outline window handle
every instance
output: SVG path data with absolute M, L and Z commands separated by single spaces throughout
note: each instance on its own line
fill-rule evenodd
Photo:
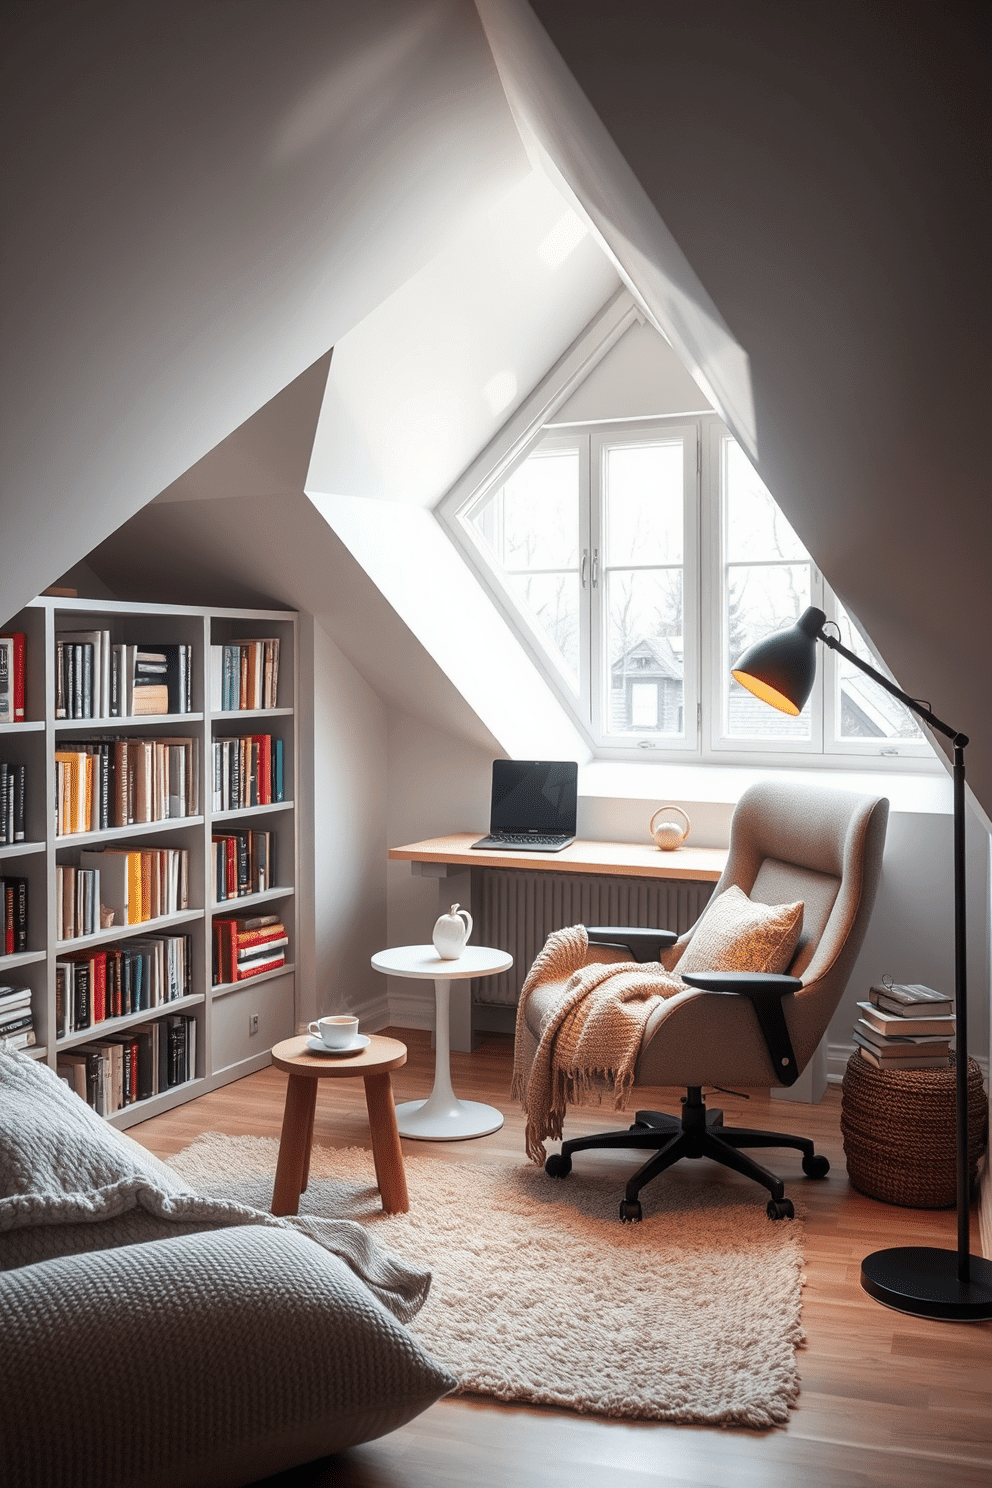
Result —
M 595 588 L 598 586 L 598 575 L 599 559 L 598 548 L 593 550 L 592 565 L 592 587 Z
M 586 589 L 588 562 L 589 553 L 587 548 L 582 551 L 580 570 L 580 583 L 582 588 Z

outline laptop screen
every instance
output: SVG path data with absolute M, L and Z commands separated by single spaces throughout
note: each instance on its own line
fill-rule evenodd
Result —
M 556 833 L 574 835 L 576 831 L 577 763 L 573 761 L 520 761 L 494 760 L 493 764 L 490 832 L 534 832 L 539 834 Z

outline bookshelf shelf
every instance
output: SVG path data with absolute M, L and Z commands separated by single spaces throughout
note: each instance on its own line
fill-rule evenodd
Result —
M 290 896 L 295 894 L 295 889 L 291 886 L 274 886 L 270 889 L 212 903 L 211 914 L 226 914 L 236 907 L 243 911 L 248 909 L 252 906 Z
M 277 812 L 291 811 L 295 809 L 295 804 L 292 800 L 252 807 L 238 808 L 213 813 L 211 818 L 214 823 L 233 822 L 247 818 L 254 818 L 264 815 Z
M 111 943 L 120 939 L 151 934 L 177 926 L 191 923 L 203 919 L 203 908 L 183 911 L 129 925 L 114 926 L 89 935 L 55 941 L 55 948 L 58 955 L 63 956 L 72 952 Z
M 138 1025 L 146 1024 L 161 1016 L 179 1012 L 186 1012 L 205 1003 L 204 994 L 192 994 L 185 997 L 170 1000 L 154 1007 L 123 1016 L 107 1018 L 87 1029 L 70 1033 L 55 1040 L 56 1053 L 76 1048 L 96 1038 L 102 1038 Z
M 202 723 L 204 715 L 199 712 L 127 716 L 93 717 L 55 720 L 54 727 L 57 734 L 97 731 L 106 732 L 131 731 L 149 726 L 158 730 L 183 724 Z
M 202 827 L 206 820 L 203 815 L 192 817 L 167 818 L 151 822 L 134 823 L 127 826 L 114 827 L 98 831 L 58 834 L 54 839 L 57 850 L 96 843 L 114 843 L 127 839 L 193 827 Z
M 19 968 L 42 962 L 47 959 L 48 952 L 43 949 L 24 952 L 0 955 L 0 982 L 11 972 Z
M 248 989 L 295 972 L 295 967 L 293 963 L 287 962 L 286 964 L 267 972 L 232 983 L 225 983 L 214 985 L 211 989 L 211 998 L 216 1001 L 227 996 L 232 993 L 242 992 Z
M 44 841 L 24 841 L 0 847 L 0 861 L 9 858 L 27 856 L 45 852 L 48 844 Z
M 220 710 L 211 712 L 210 719 L 213 724 L 221 722 L 228 723 L 233 723 L 237 721 L 263 720 L 272 718 L 289 717 L 293 716 L 295 710 L 291 708 L 273 708 L 269 709 Z
M 195 1069 L 188 1080 L 116 1110 L 106 1119 L 123 1128 L 262 1067 L 273 1044 L 296 1032 L 296 947 L 299 936 L 297 895 L 298 830 L 295 800 L 214 813 L 211 809 L 213 741 L 265 733 L 278 742 L 287 795 L 293 795 L 299 768 L 297 717 L 297 617 L 292 611 L 129 603 L 43 595 L 1 626 L 26 633 L 27 721 L 0 725 L 0 759 L 26 767 L 25 840 L 0 848 L 0 875 L 19 876 L 27 883 L 29 951 L 0 957 L 0 983 L 29 988 L 36 1044 L 24 1051 L 55 1069 L 61 1056 L 179 1012 L 195 1020 Z M 55 754 L 68 743 L 125 737 L 193 740 L 199 784 L 198 814 L 75 833 L 57 833 Z M 188 851 L 188 909 L 131 925 L 117 924 L 88 936 L 57 940 L 56 868 L 80 866 L 78 849 L 133 846 L 137 849 L 176 846 Z M 186 935 L 193 993 L 123 1017 L 104 1019 L 56 1039 L 56 964 L 99 956 L 109 946 L 172 933 Z M 73 646 L 85 645 L 90 632 L 104 638 L 92 643 L 93 675 L 112 658 L 115 680 L 126 658 L 129 689 L 131 658 L 139 651 L 164 650 L 175 678 L 176 657 L 189 711 L 106 717 L 106 693 L 92 687 L 104 717 L 56 718 L 55 684 L 68 675 L 59 665 L 74 632 Z M 213 988 L 213 916 L 252 914 L 258 906 L 276 903 L 289 940 L 286 965 L 220 989 Z M 214 835 L 232 825 L 251 826 L 270 818 L 277 865 L 282 883 L 268 890 L 213 904 Z M 266 647 L 265 696 L 280 706 L 260 709 L 210 710 L 212 647 L 240 647 L 243 656 L 261 639 L 279 645 Z M 236 994 L 244 990 L 259 1032 L 249 1039 L 245 1006 Z M 216 992 L 223 994 L 214 1018 Z M 78 685 L 78 650 L 73 661 Z

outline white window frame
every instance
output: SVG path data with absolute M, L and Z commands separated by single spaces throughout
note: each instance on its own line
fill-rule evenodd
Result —
M 591 706 L 587 724 L 597 753 L 611 757 L 642 758 L 644 752 L 663 754 L 667 757 L 697 757 L 699 752 L 699 495 L 700 450 L 698 421 L 682 415 L 666 419 L 648 419 L 598 424 L 590 427 L 590 557 L 598 556 L 599 592 L 592 605 L 589 655 Z M 644 445 L 667 439 L 681 439 L 684 451 L 683 478 L 683 734 L 677 738 L 646 730 L 643 734 L 618 735 L 607 732 L 610 683 L 605 595 L 604 475 L 607 451 L 625 445 Z
M 434 513 L 595 753 L 600 758 L 618 760 L 696 760 L 700 763 L 781 766 L 815 763 L 850 769 L 871 759 L 894 771 L 941 767 L 928 740 L 844 739 L 839 738 L 839 669 L 835 653 L 820 647 L 808 739 L 740 739 L 723 735 L 724 575 L 721 462 L 723 440 L 735 437 L 712 410 L 657 417 L 571 424 L 554 421 L 556 413 L 634 321 L 644 318 L 625 290 L 612 300 L 443 499 Z M 590 666 L 581 669 L 579 695 L 571 687 L 555 651 L 493 570 L 486 543 L 464 518 L 510 477 L 539 445 L 572 447 L 580 450 L 580 481 L 591 490 L 588 505 L 580 498 L 580 548 L 604 551 L 600 533 L 602 449 L 625 440 L 642 441 L 653 433 L 694 428 L 697 454 L 695 472 L 687 458 L 684 569 L 684 739 L 646 733 L 629 740 L 605 733 L 603 712 L 609 688 L 602 633 L 591 624 L 588 606 L 580 606 L 580 654 L 589 656 Z M 838 603 L 811 559 L 811 602 L 836 621 Z

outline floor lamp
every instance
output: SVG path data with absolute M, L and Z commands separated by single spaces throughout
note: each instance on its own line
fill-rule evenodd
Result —
M 861 1286 L 880 1302 L 906 1313 L 946 1320 L 984 1320 L 992 1318 L 992 1262 L 970 1254 L 969 1219 L 967 997 L 966 952 L 964 749 L 969 739 L 937 718 L 928 706 L 910 697 L 825 630 L 826 614 L 815 606 L 806 609 L 794 626 L 774 634 L 748 649 L 732 670 L 733 678 L 759 698 L 789 715 L 798 715 L 811 694 L 815 676 L 817 640 L 843 656 L 936 730 L 948 737 L 953 744 L 953 816 L 956 1048 L 957 1251 L 926 1247 L 900 1247 L 877 1251 L 862 1261 Z

